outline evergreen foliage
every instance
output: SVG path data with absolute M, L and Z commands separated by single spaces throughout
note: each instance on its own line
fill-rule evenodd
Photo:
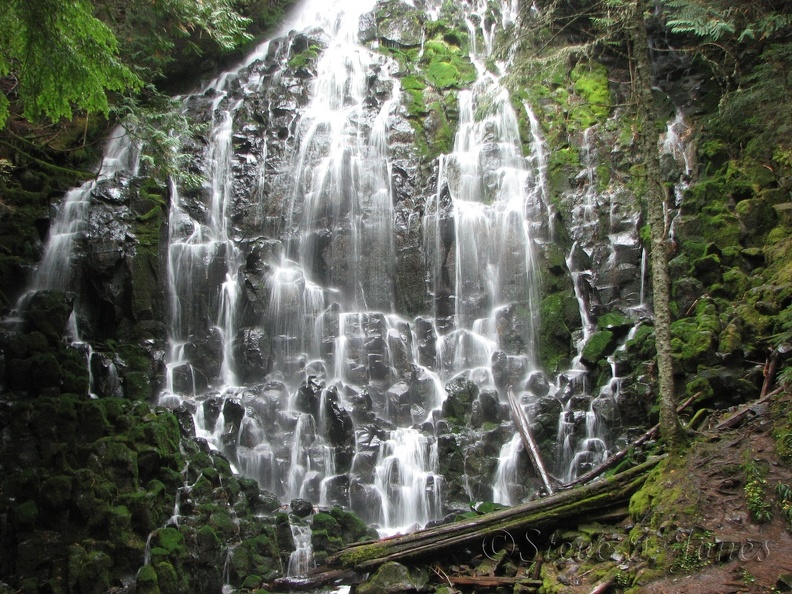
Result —
M 66 0 L 0 0 L 0 129 L 4 127 L 10 113 L 16 113 L 29 122 L 37 124 L 73 118 L 75 110 L 107 115 L 113 101 L 113 93 L 135 92 L 166 75 L 166 67 L 187 52 L 199 55 L 209 47 L 225 53 L 253 39 L 246 30 L 253 21 L 241 13 L 245 10 L 266 26 L 279 16 L 290 1 L 240 0 Z
M 142 81 L 120 60 L 117 41 L 111 29 L 92 15 L 93 7 L 87 0 L 0 0 L 0 74 L 3 78 L 3 93 L 0 97 L 0 127 L 4 126 L 9 114 L 9 95 L 15 96 L 20 103 L 22 115 L 29 120 L 71 118 L 75 107 L 91 112 L 107 113 L 109 109 L 108 91 L 121 91 L 139 87 Z
M 243 16 L 232 0 L 161 0 L 154 2 L 143 0 L 95 0 L 97 15 L 108 23 L 117 36 L 126 61 L 141 78 L 150 81 L 163 76 L 164 69 L 176 59 L 177 45 L 186 45 L 190 51 L 200 55 L 203 50 L 192 38 L 203 33 L 223 51 L 229 51 L 252 38 L 246 31 L 252 20 Z
M 792 15 L 780 11 L 784 3 L 756 1 L 734 2 L 727 0 L 665 0 L 664 4 L 669 10 L 670 17 L 667 22 L 668 27 L 675 33 L 689 33 L 716 42 L 723 38 L 734 37 L 740 42 L 749 40 L 766 39 L 792 26 Z

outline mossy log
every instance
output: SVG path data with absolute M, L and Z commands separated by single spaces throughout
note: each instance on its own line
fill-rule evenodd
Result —
M 387 561 L 401 561 L 420 558 L 422 563 L 453 550 L 473 545 L 480 546 L 495 535 L 503 535 L 507 533 L 516 539 L 527 532 L 556 527 L 590 514 L 623 504 L 638 489 L 645 479 L 647 471 L 659 462 L 660 457 L 656 457 L 627 471 L 584 486 L 472 519 L 468 519 L 438 526 L 411 534 L 351 546 L 327 558 L 327 566 L 367 571 Z
M 303 578 L 281 578 L 269 586 L 274 590 L 301 590 L 315 588 L 328 584 L 353 583 L 355 575 L 368 572 L 389 561 L 419 561 L 427 563 L 455 550 L 472 546 L 481 547 L 512 539 L 516 543 L 527 533 L 550 532 L 560 526 L 622 506 L 643 483 L 647 474 L 664 456 L 658 456 L 614 476 L 527 503 L 477 517 L 438 526 L 410 534 L 352 545 L 328 557 L 325 566 L 319 567 Z

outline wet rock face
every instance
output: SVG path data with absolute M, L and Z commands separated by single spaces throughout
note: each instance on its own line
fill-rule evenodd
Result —
M 636 306 L 642 253 L 637 240 L 637 210 L 630 197 L 614 191 L 592 214 L 587 191 L 596 182 L 582 177 L 566 188 L 554 220 L 570 226 L 560 241 L 551 240 L 549 221 L 532 221 L 530 242 L 547 280 L 549 301 L 526 294 L 521 282 L 533 264 L 524 250 L 501 249 L 476 272 L 465 295 L 457 295 L 457 276 L 472 256 L 458 249 L 470 237 L 453 205 L 468 183 L 461 159 L 438 161 L 437 154 L 451 150 L 461 111 L 466 24 L 434 23 L 431 53 L 421 64 L 398 63 L 389 49 L 416 51 L 426 39 L 427 15 L 407 3 L 393 0 L 362 16 L 359 38 L 386 51 L 343 63 L 346 72 L 362 67 L 360 89 L 343 78 L 341 105 L 361 105 L 345 123 L 352 132 L 338 145 L 332 123 L 311 112 L 322 51 L 331 47 L 330 35 L 317 29 L 274 40 L 265 53 L 212 88 L 184 100 L 189 117 L 208 125 L 203 137 L 186 140 L 194 171 L 205 174 L 201 187 L 166 190 L 139 179 L 99 184 L 89 218 L 89 241 L 82 248 L 84 302 L 92 307 L 86 326 L 94 337 L 143 336 L 141 322 L 167 316 L 174 348 L 167 355 L 161 341 L 164 324 L 145 329 L 153 342 L 144 353 L 170 381 L 160 404 L 173 407 L 182 436 L 213 433 L 212 442 L 235 466 L 292 505 L 293 516 L 309 518 L 315 504 L 350 506 L 370 522 L 383 522 L 383 500 L 416 486 L 401 484 L 415 469 L 402 462 L 386 465 L 388 457 L 407 459 L 393 435 L 398 425 L 416 435 L 410 455 L 438 461 L 440 474 L 430 473 L 420 491 L 438 497 L 430 516 L 438 518 L 450 503 L 466 505 L 470 498 L 489 500 L 501 450 L 514 434 L 509 415 L 499 396 L 510 386 L 525 393 L 533 429 L 552 463 L 559 416 L 568 404 L 569 425 L 582 437 L 590 399 L 573 374 L 554 381 L 563 363 L 571 363 L 582 325 L 575 288 L 593 324 L 604 310 Z M 104 398 L 129 392 L 135 372 L 149 378 L 149 394 L 165 386 L 126 354 L 102 353 L 90 358 L 94 392 Z M 54 372 L 34 377 L 27 353 L 4 360 L 13 388 L 33 394 L 65 392 L 63 369 L 71 363 L 53 354 L 46 367 Z M 494 119 L 481 134 L 480 173 L 475 182 L 484 206 L 497 199 L 501 162 L 514 142 L 499 143 Z M 265 535 L 258 544 L 239 548 L 232 570 L 234 576 L 269 574 L 287 544 L 276 551 Z M 194 476 L 181 501 L 186 514 L 199 509 L 201 497 L 224 488 L 215 461 Z M 111 442 L 101 452 L 113 454 L 118 473 L 132 468 L 153 480 L 161 460 L 157 452 L 127 452 Z M 231 538 L 233 528 L 220 512 L 199 536 L 203 558 L 217 560 L 216 540 Z M 149 298 L 140 279 L 163 284 L 168 270 L 177 278 L 168 307 Z M 53 327 L 31 328 L 27 341 L 61 339 L 65 310 L 46 315 Z M 618 344 L 608 343 L 582 360 L 598 376 Z M 476 342 L 472 324 L 497 304 L 489 340 Z M 213 241 L 197 242 L 217 226 L 216 186 L 224 179 L 223 226 Z M 552 314 L 552 341 L 532 340 L 541 309 Z M 169 208 L 170 249 L 145 221 L 165 214 Z M 317 530 L 316 545 L 328 552 L 340 544 L 328 526 Z M 563 353 L 541 372 L 541 350 L 548 345 Z M 161 533 L 162 547 L 178 558 L 178 536 Z M 618 425 L 609 400 L 593 411 Z M 525 456 L 516 459 L 518 481 L 528 482 Z M 484 269 L 502 265 L 501 278 L 484 278 Z M 547 206 L 538 201 L 518 213 L 541 213 Z M 492 300 L 488 286 L 498 282 L 504 299 Z M 520 225 L 509 229 L 508 245 L 518 244 Z M 640 407 L 635 404 L 623 419 L 638 419 Z M 256 546 L 266 551 L 267 563 L 257 563 Z M 155 584 L 158 576 L 141 574 L 140 583 Z M 376 159 L 377 151 L 388 152 L 386 168 Z M 488 118 L 484 100 L 475 119 Z M 315 180 L 328 178 L 336 185 L 318 186 Z M 249 494 L 250 509 L 264 505 Z M 625 338 L 610 326 L 600 331 Z M 205 441 L 204 456 L 215 458 Z M 383 143 L 372 140 L 385 129 Z M 569 271 L 579 274 L 574 288 Z M 462 363 L 469 369 L 454 378 Z M 626 392 L 612 398 L 627 402 Z M 334 191 L 338 200 L 322 200 Z M 122 377 L 114 383 L 113 366 Z

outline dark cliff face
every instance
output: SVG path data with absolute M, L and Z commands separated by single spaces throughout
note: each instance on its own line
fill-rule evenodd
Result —
M 301 415 L 324 419 L 312 428 L 323 440 L 305 455 L 319 461 L 324 444 L 333 451 L 335 471 L 305 481 L 305 498 L 349 506 L 370 523 L 381 522 L 374 477 L 380 448 L 395 426 L 415 426 L 437 446 L 438 465 L 428 491 L 439 496 L 436 513 L 494 496 L 498 458 L 514 431 L 498 392 L 517 385 L 547 463 L 558 475 L 580 472 L 654 421 L 654 348 L 641 207 L 641 157 L 633 145 L 634 121 L 625 110 L 627 66 L 614 59 L 559 65 L 550 73 L 522 67 L 507 82 L 527 184 L 539 191 L 524 208 L 534 269 L 541 281 L 531 302 L 510 279 L 527 276 L 526 254 L 504 250 L 480 268 L 503 262 L 502 303 L 491 303 L 489 289 L 455 284 L 468 262 L 459 245 L 473 234 L 460 225 L 461 159 L 448 158 L 464 120 L 465 94 L 477 76 L 468 54 L 489 42 L 477 27 L 472 39 L 460 9 L 445 8 L 439 21 L 401 2 L 388 1 L 361 17 L 358 39 L 366 51 L 352 136 L 368 139 L 387 115 L 387 168 L 380 172 L 374 145 L 367 142 L 360 163 L 341 159 L 336 210 L 294 194 L 322 172 L 323 156 L 335 140 L 329 124 L 307 132 L 320 58 L 333 41 L 327 31 L 309 29 L 274 40 L 259 57 L 216 85 L 184 99 L 186 113 L 207 128 L 186 143 L 192 155 L 190 171 L 205 176 L 201 187 L 179 187 L 125 172 L 94 185 L 85 226 L 75 246 L 71 286 L 32 295 L 22 320 L 9 321 L 2 333 L 2 517 L 3 575 L 30 592 L 68 582 L 60 591 L 101 591 L 136 578 L 138 591 L 220 591 L 229 543 L 236 543 L 229 578 L 233 585 L 253 588 L 285 571 L 294 542 L 277 498 L 296 494 L 284 483 Z M 759 166 L 728 175 L 727 155 L 709 154 L 697 165 L 695 116 L 699 98 L 674 88 L 666 144 L 661 149 L 670 193 L 677 192 L 668 217 L 674 236 L 674 344 L 680 393 L 702 393 L 714 407 L 750 399 L 759 390 L 769 336 L 788 330 L 791 295 L 788 193 Z M 454 379 L 456 361 L 443 358 L 443 336 L 453 336 L 463 314 L 495 307 L 496 347 L 485 367 Z M 223 237 L 189 263 L 201 273 L 174 281 L 174 238 L 184 244 L 213 225 L 219 112 L 230 111 Z M 24 290 L 17 273 L 43 252 L 42 216 L 4 205 L 0 225 L 21 229 L 25 244 L 9 232 L 3 240 L 16 261 L 2 272 L 10 301 Z M 483 134 L 481 202 L 495 203 L 505 148 Z M 323 329 L 317 336 L 289 336 L 290 317 L 307 316 L 302 294 L 315 285 L 324 287 L 317 310 Z M 515 453 L 513 500 L 531 495 L 534 481 L 524 456 Z M 215 318 L 229 273 L 237 298 L 231 327 Z M 223 416 L 219 455 L 194 436 L 199 414 L 205 431 Z M 388 221 L 375 221 L 374 195 L 380 179 L 387 180 Z M 480 100 L 471 122 L 488 122 L 498 99 Z M 339 547 L 330 527 L 314 539 L 317 552 Z M 267 465 L 253 431 L 244 432 L 251 418 L 268 440 Z M 530 14 L 494 41 L 531 32 Z M 65 344 L 72 311 L 83 341 Z M 287 280 L 303 293 L 273 299 Z M 448 381 L 436 416 L 437 378 Z M 240 390 L 220 393 L 229 372 Z M 259 482 L 232 476 L 229 461 Z M 658 63 L 658 73 L 676 72 L 680 64 Z M 345 360 L 337 362 L 339 338 L 346 340 Z M 496 50 L 484 67 L 497 71 Z M 298 274 L 284 262 L 306 263 Z M 501 246 L 519 245 L 519 238 L 507 237 Z M 504 15 L 487 14 L 490 26 Z

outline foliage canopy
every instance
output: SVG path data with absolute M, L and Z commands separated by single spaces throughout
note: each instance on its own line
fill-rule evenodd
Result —
M 9 113 L 9 95 L 15 95 L 20 104 L 22 116 L 31 121 L 45 118 L 52 121 L 71 117 L 75 106 L 86 111 L 107 113 L 109 109 L 107 92 L 138 88 L 142 82 L 119 58 L 117 39 L 110 28 L 92 15 L 93 7 L 87 0 L 0 0 L 0 74 L 4 93 L 0 95 L 0 128 L 5 124 Z
M 241 13 L 241 9 L 254 13 L 260 20 L 280 13 L 287 1 L 239 0 L 0 0 L 0 126 L 1 130 L 12 110 L 29 122 L 38 123 L 72 118 L 74 110 L 107 115 L 111 104 L 111 94 L 115 92 L 137 92 L 147 83 L 162 77 L 167 65 L 173 61 L 176 46 L 198 55 L 208 46 L 227 52 L 252 38 L 246 30 L 252 21 Z

